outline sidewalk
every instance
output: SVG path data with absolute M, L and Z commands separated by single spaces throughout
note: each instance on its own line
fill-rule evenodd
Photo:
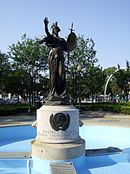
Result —
M 103 111 L 88 111 L 84 112 L 84 113 L 80 115 L 80 120 L 86 125 L 93 125 L 108 126 L 129 127 L 130 129 L 130 115 L 126 115 L 118 113 L 109 112 Z
M 36 117 L 34 113 L 30 114 L 22 114 L 14 116 L 10 115 L 12 116 L 0 116 L 0 127 L 10 126 L 23 125 L 31 125 L 33 121 L 34 122 L 36 118 Z
M 80 114 L 80 120 L 86 125 L 92 125 L 109 126 L 114 126 L 129 127 L 130 129 L 130 115 L 125 115 L 117 113 L 108 112 L 102 111 L 86 111 L 82 113 L 84 114 Z M 8 126 L 25 125 L 30 125 L 36 120 L 36 116 L 34 112 L 33 114 L 29 115 L 30 114 L 23 114 L 15 116 L 0 116 L 0 127 Z

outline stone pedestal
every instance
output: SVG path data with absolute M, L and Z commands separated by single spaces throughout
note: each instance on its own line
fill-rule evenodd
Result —
M 85 142 L 79 135 L 79 112 L 76 108 L 71 105 L 64 105 L 50 106 L 44 105 L 39 109 L 37 111 L 37 133 L 36 140 L 32 142 L 32 156 L 44 159 L 55 160 L 62 160 L 75 158 L 81 156 L 85 153 Z

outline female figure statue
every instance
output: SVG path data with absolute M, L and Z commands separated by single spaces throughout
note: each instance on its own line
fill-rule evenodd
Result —
M 60 28 L 58 26 L 56 21 L 56 23 L 52 25 L 52 33 L 51 35 L 48 29 L 48 22 L 49 24 L 48 18 L 45 18 L 44 20 L 45 30 L 47 37 L 46 37 L 42 40 L 39 42 L 41 43 L 45 42 L 47 46 L 51 47 L 51 48 L 48 59 L 50 75 L 51 90 L 50 91 L 49 97 L 53 98 L 53 96 L 59 96 L 64 94 L 66 90 L 66 79 L 65 75 L 64 54 L 63 56 L 64 51 L 68 51 L 67 46 L 67 45 L 66 41 L 62 38 L 59 37 Z

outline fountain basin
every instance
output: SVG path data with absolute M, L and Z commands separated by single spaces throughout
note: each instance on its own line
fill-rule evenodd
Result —
M 86 148 L 87 150 L 107 148 L 110 147 L 116 147 L 122 150 L 121 152 L 101 153 L 94 153 L 84 156 L 84 155 L 75 159 L 55 161 L 53 160 L 42 160 L 35 158 L 30 158 L 31 154 L 31 143 L 36 136 L 36 129 L 30 126 L 15 126 L 11 127 L 6 127 L 0 128 L 0 173 L 3 174 L 16 174 L 14 173 L 21 174 L 51 174 L 50 165 L 53 162 L 58 162 L 62 163 L 67 162 L 72 162 L 74 166 L 77 173 L 80 174 L 120 174 L 124 173 L 129 174 L 130 168 L 130 128 L 117 127 L 105 126 L 84 126 L 80 128 L 80 135 L 86 142 Z

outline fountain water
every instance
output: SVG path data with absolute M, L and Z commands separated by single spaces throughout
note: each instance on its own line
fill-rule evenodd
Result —
M 121 173 L 129 174 L 130 168 L 130 144 L 129 140 L 130 134 L 130 128 L 115 127 L 107 126 L 84 126 L 79 129 L 79 133 L 82 138 L 87 142 L 86 154 L 72 159 L 62 160 L 55 160 L 41 159 L 36 157 L 32 158 L 31 155 L 32 148 L 31 145 L 32 140 L 34 140 L 36 136 L 36 129 L 31 126 L 14 126 L 12 127 L 8 127 L 0 128 L 0 169 L 0 173 L 3 174 L 50 174 L 52 173 L 51 169 L 55 166 L 57 171 L 60 167 L 73 165 L 75 172 L 79 174 L 116 174 L 114 173 L 123 174 Z M 117 149 L 111 147 L 119 147 Z

